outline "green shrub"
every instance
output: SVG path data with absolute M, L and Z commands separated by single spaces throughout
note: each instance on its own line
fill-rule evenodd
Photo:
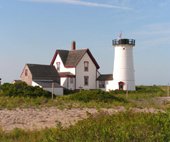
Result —
M 111 91 L 112 94 L 120 97 L 120 96 L 129 100 L 131 99 L 136 100 L 138 100 L 145 99 L 145 100 L 154 98 L 155 97 L 165 96 L 166 95 L 165 91 L 162 88 L 162 87 L 154 85 L 155 86 L 136 86 L 136 91 L 128 91 L 128 95 L 126 91 L 121 91 L 117 90 L 115 91 Z
M 72 100 L 86 102 L 94 101 L 99 102 L 104 102 L 106 103 L 115 101 L 122 102 L 126 103 L 127 101 L 125 99 L 112 95 L 111 93 L 100 90 L 83 90 L 79 92 L 74 94 L 72 94 L 68 97 Z
M 161 87 L 154 85 L 152 86 L 137 86 L 136 88 L 136 92 L 143 93 L 164 93 L 164 92 Z
M 12 84 L 6 83 L 0 86 L 1 94 L 7 96 L 23 96 L 38 97 L 42 96 L 46 97 L 50 97 L 50 93 L 46 91 L 45 91 L 41 88 L 37 86 L 37 87 L 28 86 L 27 84 L 23 82 L 19 82 L 19 83 Z
M 53 140 L 54 141 L 63 141 L 78 142 L 76 141 L 90 142 L 94 141 L 99 142 L 108 142 L 112 141 L 117 142 L 124 142 L 139 141 L 146 142 L 159 141 L 166 142 L 170 141 L 170 115 L 168 114 L 154 114 L 132 113 L 128 112 L 130 113 L 121 113 L 117 115 L 110 116 L 103 114 L 97 115 L 96 117 L 92 117 L 86 120 L 80 122 L 76 125 L 69 128 L 70 129 L 63 130 L 57 133 Z

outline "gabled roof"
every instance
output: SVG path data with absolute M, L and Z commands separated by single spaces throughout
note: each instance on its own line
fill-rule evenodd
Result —
M 76 66 L 80 61 L 85 54 L 86 53 L 88 54 L 98 70 L 100 68 L 98 64 L 95 59 L 91 53 L 89 49 L 82 49 L 80 50 L 56 50 L 56 51 L 53 58 L 51 62 L 51 65 L 53 65 L 56 58 L 58 54 L 59 54 L 63 63 L 65 67 L 76 67 Z
M 102 74 L 96 79 L 99 81 L 104 81 L 113 80 L 113 75 L 111 74 Z
M 46 80 L 59 82 L 60 78 L 59 80 L 59 75 L 56 69 L 53 65 L 48 65 L 32 64 L 26 64 L 28 67 L 32 75 L 32 79 L 35 80 L 44 80 L 44 81 Z

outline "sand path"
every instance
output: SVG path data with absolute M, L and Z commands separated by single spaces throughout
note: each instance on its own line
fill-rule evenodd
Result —
M 90 114 L 95 114 L 99 112 L 97 109 L 91 108 L 77 108 L 67 109 L 61 110 L 54 107 L 49 107 L 51 108 L 44 108 L 38 109 L 32 108 L 24 109 L 16 108 L 18 109 L 8 110 L 6 109 L 0 110 L 0 126 L 3 130 L 8 131 L 12 130 L 15 128 L 19 128 L 27 130 L 32 130 L 46 128 L 56 127 L 57 124 L 61 124 L 63 127 L 67 127 L 71 125 L 73 125 L 80 120 L 87 118 L 89 115 Z M 124 107 L 119 107 L 115 109 L 102 109 L 99 111 L 104 111 L 110 114 L 126 110 L 124 108 Z
M 63 127 L 69 127 L 70 125 L 74 125 L 77 122 L 84 119 L 89 117 L 89 115 L 93 115 L 102 111 L 109 114 L 113 114 L 119 112 L 123 112 L 127 110 L 123 107 L 121 106 L 119 107 L 107 109 L 102 109 L 98 110 L 94 108 L 77 108 L 65 109 L 61 110 L 54 107 L 37 109 L 33 108 L 22 109 L 20 108 L 15 109 L 11 110 L 4 109 L 0 110 L 0 127 L 5 131 L 10 131 L 14 129 L 14 128 L 18 128 L 26 130 L 37 130 L 45 128 L 50 128 L 58 126 L 56 125 L 60 125 Z M 132 111 L 137 112 L 145 112 L 154 113 L 160 111 L 152 108 L 148 109 L 143 109 L 131 108 Z

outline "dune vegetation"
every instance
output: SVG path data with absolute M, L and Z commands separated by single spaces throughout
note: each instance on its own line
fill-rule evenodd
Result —
M 89 114 L 89 117 L 76 123 L 76 124 L 66 128 L 63 127 L 60 123 L 56 122 L 56 128 L 48 128 L 40 130 L 33 130 L 33 131 L 17 129 L 7 132 L 1 129 L 0 132 L 0 141 L 5 142 L 64 142 L 90 142 L 94 141 L 99 142 L 107 142 L 111 141 L 118 142 L 123 142 L 140 141 L 145 142 L 159 141 L 166 142 L 170 141 L 170 102 L 165 99 L 162 100 L 161 97 L 166 97 L 167 93 L 165 87 L 157 86 L 137 86 L 136 91 L 129 92 L 123 91 L 116 91 L 106 92 L 99 90 L 91 90 L 89 91 L 83 90 L 76 92 L 71 92 L 64 96 L 56 97 L 52 100 L 50 93 L 45 91 L 38 87 L 30 87 L 23 83 L 16 84 L 5 84 L 0 86 L 0 108 L 3 109 L 30 108 L 55 107 L 59 109 L 86 108 L 94 108 L 98 109 L 105 108 L 114 108 L 120 106 L 126 108 L 126 112 L 121 112 L 114 114 L 108 114 L 104 112 L 101 112 L 94 115 Z M 134 112 L 132 108 L 152 108 L 157 109 L 162 111 L 158 112 Z
M 81 121 L 75 125 L 68 128 L 62 128 L 60 124 L 56 125 L 56 128 L 50 129 L 46 129 L 39 131 L 27 131 L 16 129 L 9 133 L 6 133 L 0 130 L 0 141 L 9 142 L 62 142 L 94 142 L 92 141 L 99 142 L 108 142 L 112 141 L 117 142 L 129 142 L 133 141 L 144 142 L 154 142 L 152 141 L 166 142 L 170 141 L 170 113 L 164 113 L 152 114 L 127 112 L 125 113 L 120 113 L 116 115 L 112 115 L 100 114 Z

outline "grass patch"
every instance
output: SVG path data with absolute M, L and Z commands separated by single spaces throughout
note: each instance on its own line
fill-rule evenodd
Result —
M 136 87 L 136 91 L 129 91 L 128 94 L 128 99 L 132 99 L 136 100 L 141 99 L 147 99 L 155 97 L 159 97 L 167 95 L 166 94 L 166 92 L 159 86 L 155 86 L 156 85 L 152 86 L 138 86 Z M 113 91 L 113 94 L 115 94 L 115 91 Z M 126 92 L 122 93 L 125 94 L 126 94 Z
M 166 92 L 163 90 L 158 86 L 138 86 L 136 91 L 129 91 L 127 96 L 125 91 L 116 91 L 106 92 L 99 90 L 83 90 L 75 93 L 69 94 L 65 96 L 61 96 L 54 98 L 54 100 L 51 99 L 51 95 L 47 93 L 49 92 L 44 91 L 40 88 L 28 88 L 31 86 L 26 86 L 26 85 L 21 83 L 21 84 L 12 85 L 12 86 L 8 84 L 1 86 L 0 97 L 0 108 L 8 108 L 10 109 L 20 107 L 24 108 L 31 107 L 48 107 L 55 106 L 62 109 L 63 108 L 69 108 L 88 107 L 92 107 L 96 108 L 107 107 L 105 108 L 117 106 L 132 107 L 155 107 L 157 108 L 162 107 L 155 102 L 155 98 L 161 96 L 165 96 Z M 32 91 L 29 90 L 34 90 Z
M 28 97 L 17 96 L 13 97 L 5 96 L 0 96 L 0 109 L 7 108 L 7 109 L 20 108 L 36 107 L 43 107 L 44 105 L 44 107 L 48 106 L 46 107 L 54 106 L 56 105 L 56 101 L 45 97 L 38 97 L 34 98 L 30 97 L 26 96 Z
M 109 141 L 120 142 L 143 141 L 169 141 L 170 139 L 170 115 L 166 114 L 159 114 L 155 115 L 151 114 L 143 114 L 125 113 L 121 113 L 121 114 L 110 116 L 104 115 L 106 114 L 101 114 L 93 118 L 88 119 L 83 121 L 72 127 L 66 130 L 60 131 L 62 132 L 58 134 L 54 140 L 62 141 L 66 141 L 69 139 L 74 142 L 79 141 L 83 141 L 87 142 L 96 141 L 101 142 Z
M 90 90 L 85 90 L 71 95 L 70 94 L 69 99 L 76 101 L 84 102 L 86 103 L 91 101 L 102 102 L 107 103 L 114 102 L 118 102 L 127 103 L 127 100 L 123 98 L 116 96 L 115 96 L 112 94 L 111 93 L 99 90 L 94 90 L 88 91 Z
M 39 131 L 27 132 L 20 130 L 16 129 L 10 133 L 6 133 L 0 130 L 0 141 L 11 142 L 24 142 L 22 141 L 31 142 L 83 142 L 93 142 L 91 141 L 100 142 L 108 142 L 112 141 L 117 142 L 129 142 L 134 141 L 151 142 L 153 141 L 166 142 L 170 141 L 170 113 L 149 114 L 139 113 L 125 112 L 127 113 L 120 113 L 116 115 L 109 116 L 105 114 L 100 114 L 79 122 L 75 125 L 69 128 L 65 129 L 61 127 L 57 127 L 54 129 L 48 129 Z
M 155 141 L 166 142 L 170 141 L 170 105 L 167 109 L 167 113 L 152 114 L 140 113 L 136 113 L 130 112 L 120 113 L 116 115 L 109 116 L 104 113 L 91 117 L 85 120 L 79 122 L 75 125 L 65 129 L 60 126 L 56 124 L 56 128 L 50 129 L 46 129 L 38 131 L 25 131 L 18 129 L 16 129 L 11 132 L 7 133 L 1 130 L 0 131 L 0 141 L 5 142 L 62 142 L 90 142 L 94 141 L 99 142 L 105 142 L 109 141 L 120 142 L 128 142 L 135 141 L 150 142 Z M 53 100 L 50 98 L 43 95 L 38 96 L 20 95 L 4 95 L 2 91 L 0 97 L 0 108 L 8 108 L 10 109 L 18 107 L 46 107 L 55 106 L 59 108 L 76 108 L 85 107 L 102 108 L 118 106 L 152 107 L 157 105 L 154 100 L 155 97 L 164 96 L 167 94 L 158 86 L 138 86 L 136 91 L 131 92 L 129 91 L 127 96 L 125 91 L 120 91 L 104 92 L 100 90 L 83 91 L 71 94 L 64 96 L 57 97 Z

